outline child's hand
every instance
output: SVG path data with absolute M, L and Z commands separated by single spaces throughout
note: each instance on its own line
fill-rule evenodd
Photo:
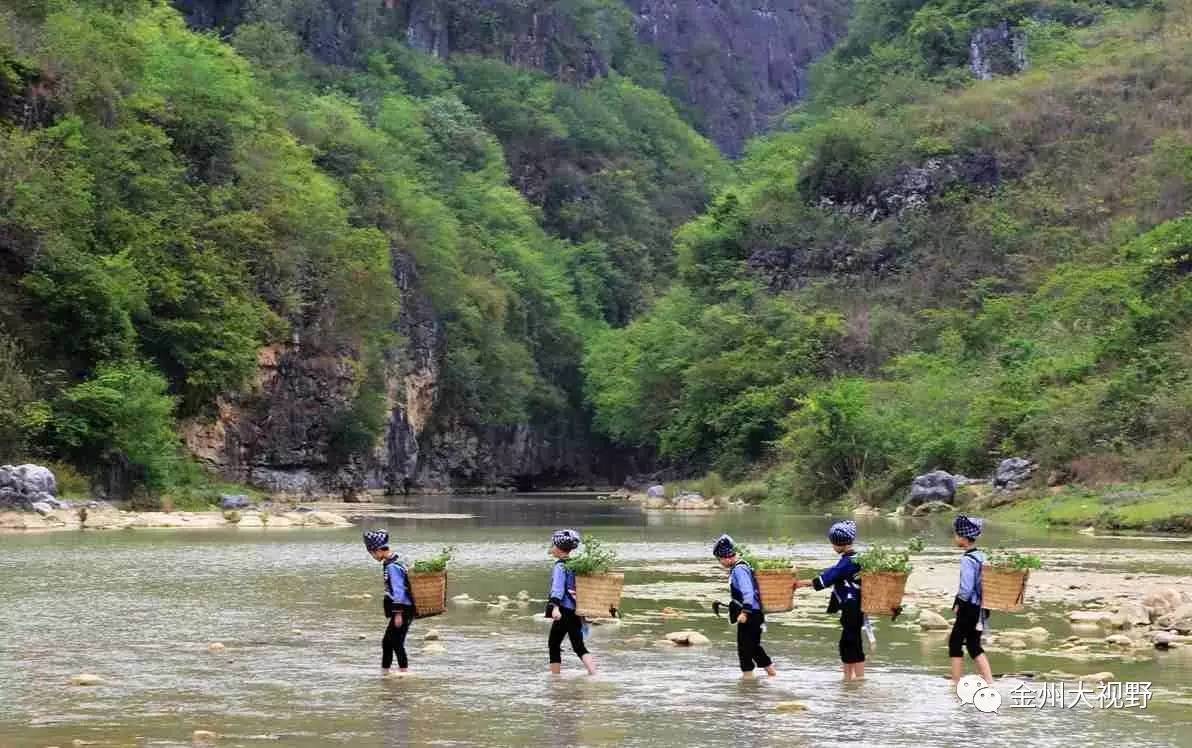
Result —
M 744 624 L 748 621 L 748 616 L 746 612 L 742 611 L 737 618 L 737 624 Z
M 554 621 L 557 621 L 561 619 L 561 612 L 559 608 L 555 607 L 552 611 L 551 616 Z

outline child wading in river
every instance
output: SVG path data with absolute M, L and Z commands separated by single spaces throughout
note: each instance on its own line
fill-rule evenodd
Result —
M 959 587 L 953 607 L 956 617 L 948 642 L 952 679 L 954 683 L 959 681 L 964 671 L 964 648 L 974 661 L 980 676 L 988 683 L 993 684 L 991 668 L 980 641 L 990 612 L 983 609 L 982 568 L 985 561 L 985 554 L 976 548 L 976 540 L 982 532 L 983 520 L 959 515 L 954 522 L 954 544 L 965 551 L 961 559 Z
M 819 590 L 833 587 L 827 613 L 840 612 L 842 629 L 839 645 L 839 653 L 842 663 L 844 681 L 863 679 L 865 672 L 865 656 L 862 641 L 862 630 L 864 626 L 864 616 L 861 610 L 860 567 L 855 560 L 856 552 L 853 547 L 857 536 L 856 523 L 850 520 L 835 523 L 830 528 L 828 538 L 834 550 L 841 556 L 837 563 L 812 580 L 796 580 L 795 589 L 809 587 Z
M 551 583 L 545 615 L 553 620 L 548 639 L 550 671 L 554 674 L 561 674 L 561 647 L 564 637 L 569 638 L 572 649 L 581 660 L 590 675 L 595 675 L 597 671 L 596 663 L 584 644 L 585 621 L 576 612 L 575 591 L 576 587 L 575 574 L 566 568 L 566 562 L 572 551 L 580 545 L 580 536 L 575 530 L 559 530 L 553 534 L 550 553 L 556 559 L 552 572 Z
M 769 676 L 775 676 L 776 672 L 771 659 L 761 645 L 765 619 L 754 571 L 738 554 L 733 539 L 727 535 L 722 535 L 713 546 L 713 554 L 720 562 L 723 567 L 730 569 L 730 594 L 736 605 L 730 607 L 730 617 L 736 612 L 735 622 L 737 626 L 737 645 L 740 668 L 743 674 L 751 677 L 756 667 L 764 668 Z
M 414 614 L 414 606 L 406 569 L 397 561 L 397 555 L 389 549 L 389 534 L 382 529 L 364 532 L 364 545 L 374 559 L 382 563 L 384 588 L 383 606 L 388 623 L 382 642 L 382 675 L 389 675 L 395 654 L 400 673 L 408 672 L 408 663 L 405 642 Z

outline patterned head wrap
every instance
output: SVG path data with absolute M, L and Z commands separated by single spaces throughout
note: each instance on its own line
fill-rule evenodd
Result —
M 363 533 L 363 539 L 366 549 L 370 552 L 388 548 L 389 542 L 389 535 L 387 531 L 383 530 L 371 530 Z
M 851 520 L 844 520 L 833 524 L 830 528 L 828 534 L 828 538 L 831 543 L 835 545 L 849 545 L 855 542 L 857 535 L 857 527 L 855 522 Z
M 715 543 L 713 549 L 713 555 L 717 558 L 727 558 L 733 556 L 736 552 L 735 541 L 729 535 L 725 534 L 719 537 Z
M 564 529 L 553 532 L 552 539 L 552 544 L 561 550 L 565 551 L 569 551 L 573 550 L 579 546 L 581 541 L 580 535 L 577 531 L 570 529 Z
M 954 531 L 957 536 L 970 540 L 974 540 L 981 535 L 983 527 L 984 520 L 979 518 L 970 518 L 964 515 L 958 515 L 954 522 Z

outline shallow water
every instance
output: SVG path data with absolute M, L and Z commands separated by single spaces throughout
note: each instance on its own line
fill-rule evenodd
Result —
M 0 536 L 0 747 L 59 745 L 188 746 L 196 728 L 221 733 L 220 746 L 595 745 L 669 746 L 853 743 L 880 746 L 1029 745 L 1192 746 L 1192 651 L 1139 652 L 1137 661 L 1074 662 L 1051 651 L 992 655 L 994 672 L 1110 670 L 1119 681 L 1150 681 L 1153 695 L 1147 709 L 1074 708 L 1012 709 L 1008 692 L 999 714 L 982 714 L 958 705 L 947 680 L 945 634 L 921 634 L 913 624 L 878 622 L 878 648 L 870 653 L 868 679 L 859 685 L 839 683 L 836 623 L 824 613 L 826 595 L 800 591 L 796 613 L 772 617 L 765 641 L 781 672 L 773 681 L 740 682 L 730 626 L 712 616 L 707 602 L 727 598 L 725 576 L 709 559 L 710 543 L 721 530 L 757 546 L 780 536 L 809 573 L 833 561 L 823 535 L 828 519 L 763 509 L 701 516 L 641 512 L 636 506 L 574 497 L 432 498 L 403 502 L 405 510 L 473 514 L 473 519 L 373 519 L 362 523 L 389 528 L 403 557 L 424 557 L 448 542 L 459 546 L 448 592 L 485 600 L 527 589 L 536 600 L 523 610 L 453 606 L 446 616 L 415 622 L 410 635 L 412 677 L 379 679 L 380 570 L 363 552 L 357 530 L 139 531 Z M 590 644 L 603 670 L 589 680 L 566 650 L 562 678 L 547 676 L 542 604 L 550 566 L 545 552 L 550 530 L 563 525 L 594 531 L 615 544 L 628 573 L 623 623 L 594 627 Z M 1026 528 L 991 527 L 987 544 L 1040 548 L 1048 561 L 1090 569 L 1187 575 L 1192 569 L 1192 544 L 1139 538 L 1102 539 Z M 951 560 L 946 523 L 861 522 L 864 541 L 892 541 L 922 530 L 931 534 L 930 559 Z M 1054 633 L 1046 651 L 1072 633 L 1056 604 L 1042 604 L 1028 616 L 999 614 L 994 624 L 1008 629 L 1042 625 Z M 665 650 L 652 643 L 667 631 L 697 629 L 713 639 L 710 647 Z M 447 654 L 420 655 L 423 634 L 432 627 L 441 633 Z M 100 674 L 106 685 L 85 689 L 64 684 L 80 671 Z M 683 620 L 665 620 L 656 613 L 666 605 L 686 612 Z M 782 714 L 776 704 L 800 701 L 807 711 Z M 225 642 L 226 653 L 208 654 L 212 641 Z

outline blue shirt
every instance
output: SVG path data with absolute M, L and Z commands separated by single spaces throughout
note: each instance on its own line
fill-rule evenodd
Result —
M 576 582 L 574 573 L 568 570 L 562 560 L 557 560 L 552 571 L 551 585 L 549 593 L 549 600 L 563 609 L 573 610 L 576 608 L 575 595 Z
M 837 606 L 860 601 L 860 567 L 854 559 L 857 551 L 849 551 L 842 554 L 837 563 L 832 567 L 826 570 L 813 580 L 813 588 L 821 591 L 829 586 L 833 587 L 833 603 Z M 830 604 L 829 612 L 833 612 L 833 605 Z
M 734 565 L 730 573 L 730 592 L 734 600 L 740 603 L 745 611 L 749 613 L 756 613 L 761 611 L 761 606 L 751 567 L 746 562 L 742 561 Z
M 385 595 L 396 604 L 405 605 L 413 605 L 410 595 L 406 569 L 395 559 L 389 559 L 384 564 L 383 571 L 385 591 Z
M 959 602 L 971 603 L 980 607 L 983 601 L 982 572 L 982 567 L 987 558 L 981 550 L 972 549 L 965 552 L 961 559 L 959 587 L 956 599 Z

